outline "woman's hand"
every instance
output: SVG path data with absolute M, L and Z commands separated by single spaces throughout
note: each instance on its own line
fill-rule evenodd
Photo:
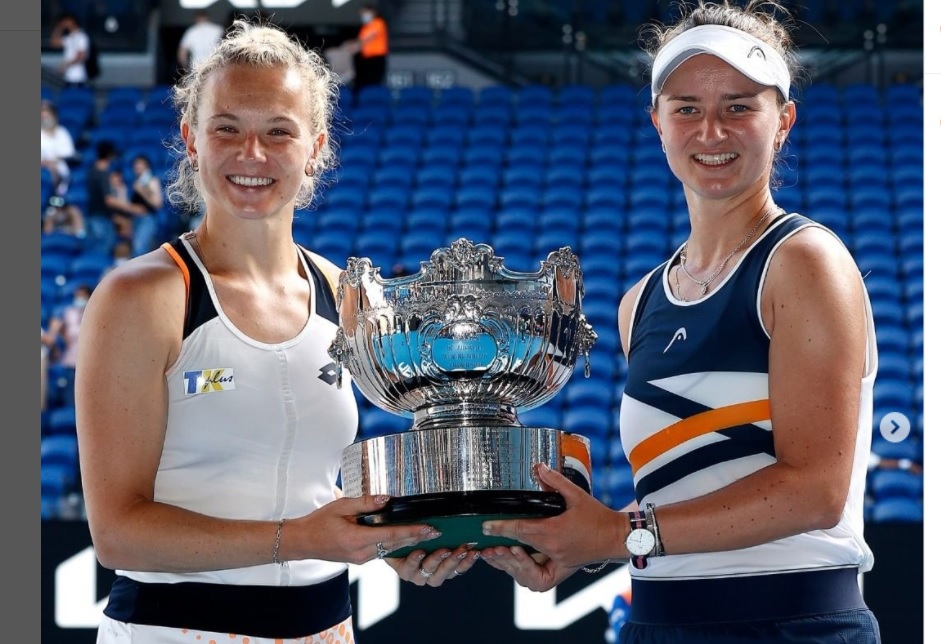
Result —
M 542 591 L 552 588 L 587 563 L 609 559 L 622 559 L 628 557 L 622 542 L 629 531 L 626 515 L 606 507 L 559 472 L 541 464 L 536 467 L 536 473 L 544 489 L 557 491 L 564 497 L 566 510 L 557 516 L 540 519 L 521 519 L 490 521 L 484 523 L 484 534 L 511 538 L 536 550 L 536 554 L 531 556 L 520 546 L 499 546 L 482 550 L 482 556 L 487 563 L 510 574 L 520 584 L 533 590 Z
M 369 526 L 357 523 L 358 516 L 379 511 L 388 503 L 390 497 L 383 495 L 365 495 L 357 498 L 338 498 L 306 516 L 285 523 L 282 545 L 283 559 L 302 559 L 311 558 L 359 564 L 383 557 L 389 552 L 402 548 L 414 546 L 426 540 L 438 538 L 441 534 L 433 526 L 420 524 Z
M 404 558 L 385 559 L 387 563 L 397 572 L 400 578 L 420 586 L 426 585 L 436 587 L 441 586 L 446 580 L 453 579 L 467 572 L 475 563 L 479 555 L 478 551 L 472 550 L 472 544 L 467 544 L 451 550 L 447 549 L 440 549 L 430 553 L 418 550 L 412 552 Z

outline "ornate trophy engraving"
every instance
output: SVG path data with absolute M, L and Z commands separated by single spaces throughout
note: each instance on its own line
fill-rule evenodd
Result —
M 579 355 L 584 355 L 585 377 L 589 376 L 588 352 L 598 337 L 581 313 L 583 282 L 578 260 L 568 246 L 550 253 L 536 273 L 509 271 L 490 246 L 462 238 L 433 253 L 414 275 L 383 280 L 368 258 L 350 258 L 340 277 L 338 299 L 340 328 L 328 352 L 337 364 L 341 381 L 347 370 L 364 396 L 375 405 L 396 415 L 414 417 L 409 431 L 362 440 L 345 449 L 341 467 L 342 488 L 347 497 L 384 493 L 394 497 L 382 512 L 360 516 L 359 521 L 367 524 L 427 522 L 439 529 L 443 536 L 417 546 L 426 551 L 476 542 L 478 548 L 517 542 L 481 534 L 480 523 L 491 518 L 551 516 L 565 510 L 561 494 L 542 490 L 532 470 L 537 463 L 546 463 L 591 493 L 591 468 L 588 438 L 555 428 L 522 426 L 516 415 L 545 403 L 568 381 Z M 411 549 L 402 549 L 389 556 L 404 556 Z

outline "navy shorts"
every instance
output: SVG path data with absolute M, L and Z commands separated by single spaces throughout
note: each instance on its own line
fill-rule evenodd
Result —
M 759 641 L 768 644 L 879 644 L 881 640 L 877 621 L 862 599 L 857 580 L 857 570 L 843 569 L 715 579 L 657 581 L 636 579 L 632 583 L 632 602 L 629 620 L 619 632 L 619 644 L 730 644 Z

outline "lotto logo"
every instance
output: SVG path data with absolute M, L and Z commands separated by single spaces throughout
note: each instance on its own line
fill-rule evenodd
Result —
M 185 395 L 193 395 L 235 389 L 234 372 L 233 368 L 217 368 L 184 372 L 184 391 Z

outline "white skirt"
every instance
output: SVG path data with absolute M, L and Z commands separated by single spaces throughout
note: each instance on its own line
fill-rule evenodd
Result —
M 299 638 L 267 638 L 247 636 L 231 633 L 223 633 L 126 623 L 117 621 L 103 615 L 98 629 L 97 644 L 354 644 L 352 617 L 324 631 Z

